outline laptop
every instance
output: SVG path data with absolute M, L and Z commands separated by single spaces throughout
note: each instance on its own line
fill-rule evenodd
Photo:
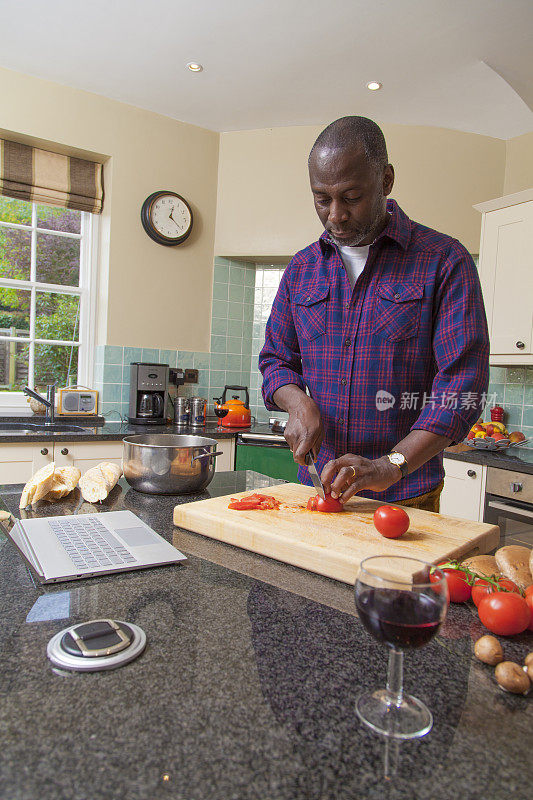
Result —
M 80 579 L 105 574 L 116 573 L 178 562 L 186 560 L 186 556 L 171 545 L 130 511 L 114 511 L 91 514 L 46 517 L 35 519 L 17 520 L 10 531 L 6 532 L 35 572 L 41 584 Z

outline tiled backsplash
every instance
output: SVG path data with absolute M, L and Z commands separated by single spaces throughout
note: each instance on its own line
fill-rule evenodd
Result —
M 101 413 L 112 418 L 116 411 L 126 417 L 128 410 L 129 384 L 129 364 L 134 361 L 149 361 L 168 363 L 170 367 L 195 368 L 199 370 L 199 384 L 186 384 L 180 388 L 180 395 L 199 395 L 207 397 L 212 411 L 212 398 L 221 395 L 225 384 L 249 386 L 251 413 L 260 421 L 267 421 L 273 414 L 265 409 L 261 394 L 262 379 L 258 369 L 258 356 L 264 341 L 265 328 L 285 264 L 266 266 L 217 257 L 214 266 L 213 302 L 211 326 L 211 352 L 106 346 L 98 347 L 96 353 L 95 384 L 101 393 Z M 507 412 L 506 423 L 509 428 L 522 430 L 527 437 L 533 437 L 533 367 L 491 367 L 489 393 Z M 490 420 L 490 410 L 487 406 L 484 416 Z

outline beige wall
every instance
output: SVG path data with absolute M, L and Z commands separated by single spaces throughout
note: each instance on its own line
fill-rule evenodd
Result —
M 506 166 L 505 173 L 504 194 L 510 194 L 531 188 L 533 187 L 533 133 L 529 133 L 506 141 Z
M 220 144 L 218 196 L 215 252 L 220 255 L 247 256 L 289 256 L 318 237 L 322 230 L 313 207 L 308 183 L 307 158 L 311 146 L 323 126 L 308 126 L 222 133 Z M 505 142 L 494 138 L 438 128 L 384 125 L 390 159 L 396 170 L 396 182 L 392 195 L 413 219 L 459 238 L 472 253 L 479 250 L 481 215 L 472 208 L 473 204 L 503 194 L 505 167 Z
M 5 136 L 34 144 L 60 143 L 65 152 L 96 153 L 105 161 L 105 205 L 101 225 L 101 243 L 98 336 L 99 343 L 190 350 L 209 350 L 209 342 L 219 134 L 96 95 L 9 71 L 0 69 L 0 124 Z M 143 200 L 152 192 L 160 188 L 177 191 L 191 203 L 194 216 L 193 233 L 183 245 L 168 247 L 158 245 L 148 238 L 140 224 L 140 210 Z

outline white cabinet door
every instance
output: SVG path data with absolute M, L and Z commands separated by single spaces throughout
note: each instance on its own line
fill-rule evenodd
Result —
M 440 513 L 465 520 L 482 521 L 483 515 L 484 498 L 486 475 L 486 467 L 479 465 L 452 459 L 444 457 L 443 462 L 445 473 L 444 487 L 440 498 Z
M 95 466 L 104 461 L 115 463 L 121 466 L 122 462 L 123 445 L 122 441 L 106 441 L 102 442 L 56 442 L 54 446 L 54 458 L 57 466 L 70 465 L 77 466 L 83 473 L 87 470 Z
M 480 274 L 487 315 L 491 345 L 491 355 L 500 356 L 514 355 L 517 363 L 533 363 L 533 319 L 531 254 L 533 249 L 533 200 L 486 212 L 483 216 L 480 259 Z
M 0 483 L 6 484 L 15 483 L 26 483 L 36 471 L 53 460 L 53 446 L 49 441 L 40 443 L 8 443 L 0 445 Z
M 235 468 L 235 442 L 234 437 L 230 439 L 225 439 L 217 440 L 217 452 L 222 451 L 223 455 L 217 456 L 216 461 L 215 471 L 233 471 Z

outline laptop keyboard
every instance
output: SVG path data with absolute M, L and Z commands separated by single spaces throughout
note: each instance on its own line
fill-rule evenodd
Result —
M 84 516 L 83 518 L 77 517 L 74 521 L 67 518 L 53 519 L 48 521 L 51 528 L 65 551 L 72 561 L 77 570 L 92 570 L 99 567 L 107 567 L 134 564 L 138 561 L 132 554 L 96 517 Z

